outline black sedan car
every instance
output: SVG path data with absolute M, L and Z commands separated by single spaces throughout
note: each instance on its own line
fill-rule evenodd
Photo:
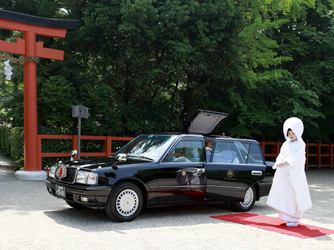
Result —
M 266 166 L 261 147 L 256 140 L 238 139 L 222 136 L 215 136 L 209 135 L 221 120 L 228 115 L 224 113 L 200 110 L 187 125 L 183 134 L 154 134 L 140 135 L 128 143 L 109 158 L 89 160 L 71 161 L 53 166 L 46 181 L 47 190 L 51 194 L 66 201 L 68 205 L 74 208 L 90 207 L 95 208 L 103 208 L 111 219 L 115 221 L 130 221 L 136 218 L 144 207 L 156 207 L 176 205 L 213 203 L 230 203 L 236 211 L 249 211 L 260 197 L 268 195 L 272 183 L 273 173 L 271 166 Z

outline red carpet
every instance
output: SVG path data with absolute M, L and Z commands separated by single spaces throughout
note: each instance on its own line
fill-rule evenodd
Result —
M 277 217 L 273 217 L 260 215 L 249 213 L 239 213 L 237 214 L 232 214 L 216 216 L 210 216 L 213 218 L 236 223 L 242 224 L 255 227 L 262 229 L 289 235 L 301 238 L 310 238 L 325 235 L 334 234 L 334 230 L 304 224 L 300 223 L 298 227 L 286 227 L 285 222 Z

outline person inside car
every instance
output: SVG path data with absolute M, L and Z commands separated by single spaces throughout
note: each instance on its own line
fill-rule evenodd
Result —
M 207 140 L 205 149 L 206 155 L 206 161 L 209 162 L 211 156 L 213 145 L 214 142 L 212 141 L 208 141 Z

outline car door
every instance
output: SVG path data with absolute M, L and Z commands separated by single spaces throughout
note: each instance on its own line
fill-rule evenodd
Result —
M 265 165 L 263 160 L 262 151 L 256 141 L 244 141 L 228 139 L 217 139 L 213 149 L 213 151 L 207 165 L 207 175 L 206 197 L 218 201 L 242 201 L 249 186 L 250 186 L 262 179 L 265 173 Z
M 205 176 L 204 151 L 204 138 L 200 136 L 196 137 L 184 136 L 186 137 L 181 137 L 171 149 L 160 164 L 159 171 L 159 179 L 158 183 L 159 195 L 159 202 L 169 204 L 181 204 L 192 203 L 203 200 L 205 197 Z

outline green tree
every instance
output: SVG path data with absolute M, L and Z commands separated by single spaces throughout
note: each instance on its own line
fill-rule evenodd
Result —
M 38 124 L 51 133 L 69 133 L 76 122 L 71 116 L 70 105 L 82 104 L 90 108 L 90 117 L 83 122 L 83 134 L 101 135 L 109 131 L 116 135 L 133 135 L 140 132 L 180 131 L 184 121 L 189 118 L 196 109 L 207 109 L 231 113 L 216 130 L 218 134 L 225 133 L 238 137 L 250 137 L 263 140 L 282 140 L 281 127 L 285 119 L 291 116 L 298 116 L 304 120 L 308 139 L 328 141 L 334 133 L 333 128 L 325 123 L 333 117 L 333 85 L 333 0 L 277 0 L 261 1 L 257 0 L 232 2 L 225 0 L 182 0 L 172 1 L 144 0 L 140 1 L 94 0 L 45 0 L 13 1 L 0 2 L 0 7 L 19 12 L 48 17 L 81 19 L 81 25 L 78 31 L 68 32 L 65 39 L 37 38 L 45 42 L 45 46 L 65 50 L 65 61 L 41 60 L 38 66 Z M 2 82 L 1 95 L 10 94 L 1 104 L 1 120 L 9 121 L 11 116 L 15 125 L 23 125 L 22 71 L 15 69 L 12 82 Z M 13 39 L 17 34 L 1 30 L 0 39 Z M 29 3 L 31 7 L 24 7 Z

